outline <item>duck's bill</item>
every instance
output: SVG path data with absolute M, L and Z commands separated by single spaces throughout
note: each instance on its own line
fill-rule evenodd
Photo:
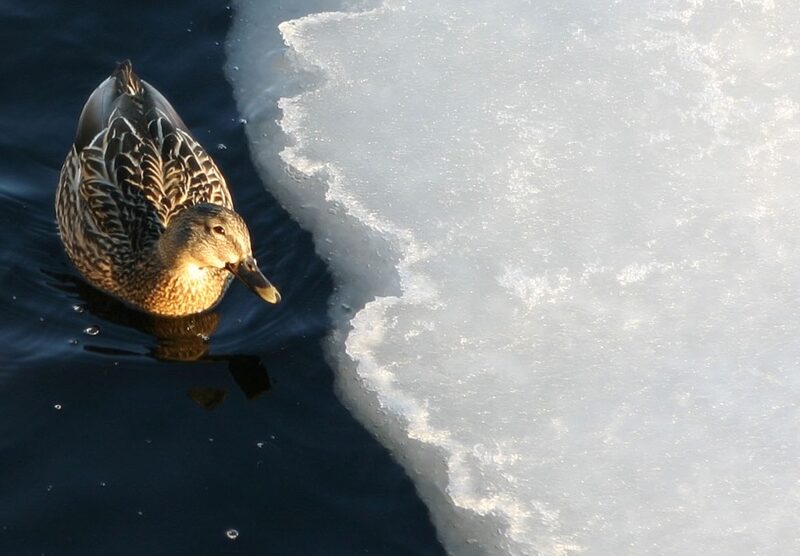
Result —
M 244 260 L 236 264 L 227 263 L 226 268 L 252 291 L 261 298 L 266 301 L 274 304 L 280 302 L 281 297 L 278 291 L 265 277 L 258 267 L 253 257 L 249 257 Z

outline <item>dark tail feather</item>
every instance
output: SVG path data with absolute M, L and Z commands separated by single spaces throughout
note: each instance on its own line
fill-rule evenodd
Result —
M 138 77 L 134 72 L 130 60 L 126 60 L 118 64 L 113 74 L 116 80 L 117 89 L 119 94 L 125 94 L 133 96 L 137 96 L 143 93 L 144 89 L 142 83 Z

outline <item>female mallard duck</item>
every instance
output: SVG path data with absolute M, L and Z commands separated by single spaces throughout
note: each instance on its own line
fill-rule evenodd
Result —
M 71 262 L 92 285 L 143 311 L 160 315 L 177 316 L 203 312 L 219 302 L 234 275 L 265 301 L 276 304 L 281 297 L 259 269 L 253 256 L 247 226 L 234 209 L 225 180 L 210 157 L 193 137 L 168 101 L 153 87 L 137 77 L 127 60 L 91 94 L 80 116 L 75 143 L 64 163 L 56 196 L 56 212 L 60 235 Z

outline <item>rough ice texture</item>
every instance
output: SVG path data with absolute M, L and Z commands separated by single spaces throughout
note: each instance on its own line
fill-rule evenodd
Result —
M 302 224 L 314 232 L 320 253 L 330 262 L 339 285 L 332 310 L 338 326 L 331 343 L 344 399 L 392 450 L 416 480 L 448 549 L 455 554 L 702 554 L 797 553 L 800 549 L 800 294 L 800 58 L 800 7 L 796 2 L 747 1 L 388 0 L 369 9 L 315 14 L 279 25 L 287 49 L 277 49 L 268 6 L 240 1 L 230 72 L 255 154 L 275 193 Z

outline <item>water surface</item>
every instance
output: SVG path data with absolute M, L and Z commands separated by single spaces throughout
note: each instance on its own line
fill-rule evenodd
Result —
M 242 129 L 223 72 L 223 45 L 231 14 L 225 3 L 83 3 L 79 13 L 63 2 L 0 2 L 0 73 L 7 81 L 0 91 L 0 285 L 0 485 L 0 554 L 442 554 L 425 509 L 404 472 L 339 403 L 332 391 L 333 373 L 324 361 L 319 342 L 330 330 L 325 307 L 332 288 L 327 269 L 314 254 L 310 236 L 298 227 L 263 188 L 251 166 Z M 214 313 L 177 322 L 142 316 L 82 284 L 61 250 L 54 221 L 53 198 L 60 166 L 71 143 L 80 109 L 93 88 L 124 58 L 131 58 L 138 73 L 164 92 L 225 173 L 238 208 L 250 225 L 256 258 L 284 296 L 282 305 L 268 307 L 236 283 Z M 239 533 L 234 541 L 225 534 L 233 528 Z

